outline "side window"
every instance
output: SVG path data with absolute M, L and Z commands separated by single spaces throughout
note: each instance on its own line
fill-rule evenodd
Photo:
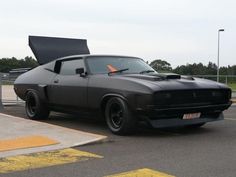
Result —
M 62 62 L 60 73 L 62 75 L 74 75 L 76 74 L 75 70 L 78 68 L 84 67 L 84 63 L 83 59 L 78 59 L 74 60 L 71 60 Z

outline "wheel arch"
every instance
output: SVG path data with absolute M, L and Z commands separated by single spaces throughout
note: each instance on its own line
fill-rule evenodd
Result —
M 36 92 L 41 100 L 41 101 L 46 102 L 48 101 L 48 98 L 46 88 L 48 86 L 44 85 L 38 85 L 38 87 L 34 89 L 32 88 L 30 88 L 25 91 L 24 97 L 25 99 L 29 91 L 30 92 L 31 91 Z
M 121 98 L 123 100 L 127 103 L 128 103 L 128 101 L 123 95 L 114 93 L 109 93 L 111 94 L 107 94 L 102 97 L 100 104 L 100 109 L 102 113 L 103 114 L 104 114 L 105 108 L 106 105 L 109 99 L 115 97 Z
M 26 99 L 27 95 L 30 91 L 38 93 L 38 91 L 34 89 L 30 88 L 31 89 L 27 89 L 24 94 L 24 99 Z

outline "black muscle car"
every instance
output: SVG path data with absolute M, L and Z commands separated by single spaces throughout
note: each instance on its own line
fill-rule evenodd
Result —
M 157 72 L 141 59 L 136 57 L 124 56 L 102 55 L 90 55 L 86 42 L 86 40 L 30 36 L 29 41 L 30 46 L 38 61 L 41 65 L 18 77 L 15 82 L 14 87 L 16 94 L 22 99 L 26 101 L 26 110 L 27 116 L 31 119 L 44 119 L 48 117 L 50 111 L 69 112 L 92 112 L 105 117 L 108 127 L 113 133 L 123 135 L 133 132 L 138 121 L 145 121 L 152 126 L 158 128 L 180 126 L 199 127 L 210 121 L 215 121 L 223 119 L 223 111 L 231 106 L 231 90 L 226 85 L 212 81 L 203 79 L 183 76 L 176 74 L 162 74 Z

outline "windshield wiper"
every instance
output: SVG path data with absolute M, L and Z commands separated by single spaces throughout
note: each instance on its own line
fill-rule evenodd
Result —
M 126 69 L 122 69 L 114 71 L 108 72 L 108 75 L 115 73 L 123 73 L 121 72 L 129 70 L 129 68 L 124 68 Z
M 145 71 L 141 71 L 140 74 L 148 73 L 152 72 L 156 72 L 152 70 L 143 70 Z

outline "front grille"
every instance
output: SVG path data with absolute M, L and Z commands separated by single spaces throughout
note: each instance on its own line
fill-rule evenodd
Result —
M 170 107 L 181 107 L 196 106 L 211 105 L 228 103 L 231 96 L 231 91 L 228 89 L 200 89 L 198 90 L 184 90 L 164 91 L 156 92 L 154 98 L 155 105 L 161 108 Z

